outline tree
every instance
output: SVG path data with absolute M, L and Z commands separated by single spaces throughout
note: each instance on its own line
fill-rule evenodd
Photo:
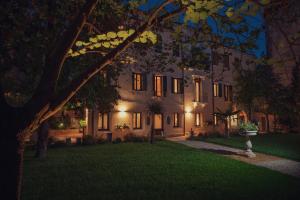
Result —
M 21 190 L 24 143 L 25 139 L 45 121 L 56 113 L 93 77 L 100 72 L 108 68 L 110 64 L 116 61 L 122 53 L 134 42 L 144 43 L 154 37 L 148 34 L 142 35 L 150 28 L 181 13 L 186 12 L 185 21 L 199 22 L 205 20 L 209 16 L 215 14 L 224 6 L 222 1 L 186 1 L 166 0 L 149 12 L 143 13 L 134 9 L 134 1 L 125 6 L 121 0 L 115 1 L 107 0 L 97 4 L 98 0 L 80 1 L 18 1 L 12 0 L 4 2 L 1 6 L 1 45 L 1 73 L 0 96 L 0 108 L 5 117 L 0 123 L 1 132 L 1 146 L 4 159 L 1 180 L 1 188 L 5 191 L 2 195 L 10 199 L 20 199 Z M 78 53 L 82 55 L 93 53 L 100 57 L 97 61 L 74 76 L 70 76 L 68 81 L 60 84 L 64 64 L 70 56 L 76 58 Z M 114 40 L 116 35 L 121 34 L 115 27 L 126 26 L 126 36 L 119 42 Z M 90 34 L 93 28 L 93 33 L 98 31 L 93 24 L 101 25 L 99 37 L 95 43 L 95 34 Z M 9 77 L 13 77 L 17 89 L 9 87 Z M 175 9 L 168 11 L 165 6 L 173 4 Z M 233 12 L 225 12 L 228 17 L 233 16 Z M 92 48 L 99 48 L 105 52 L 98 50 L 94 52 Z M 18 77 L 12 75 L 15 70 Z M 112 20 L 107 20 L 108 15 Z M 99 47 L 98 40 L 102 43 Z M 107 37 L 110 41 L 104 41 Z M 104 39 L 101 34 L 106 35 Z M 89 46 L 89 41 L 93 47 Z M 74 44 L 76 47 L 74 53 Z M 109 30 L 113 30 L 111 34 Z
M 219 119 L 224 123 L 225 129 L 225 135 L 229 138 L 230 134 L 229 136 L 229 126 L 228 122 L 231 118 L 233 116 L 239 113 L 240 111 L 241 110 L 233 111 L 232 106 L 229 106 L 224 112 L 222 111 L 218 108 L 217 109 L 218 112 L 213 113 L 217 116 L 218 120 Z

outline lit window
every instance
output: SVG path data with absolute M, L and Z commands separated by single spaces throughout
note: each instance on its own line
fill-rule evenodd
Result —
M 163 76 L 154 76 L 154 95 L 160 97 L 162 96 L 163 89 L 162 87 L 163 85 L 162 80 L 163 82 L 162 77 Z
M 232 90 L 232 86 L 228 85 L 224 85 L 224 100 L 227 101 L 232 101 L 232 95 L 233 97 Z
M 108 113 L 99 113 L 98 124 L 98 129 L 101 130 L 108 130 L 109 124 L 109 120 Z
M 177 94 L 182 94 L 183 92 L 183 80 L 180 78 L 172 78 L 172 93 Z
M 201 102 L 202 90 L 202 84 L 201 79 L 195 79 L 195 101 L 197 102 Z
M 146 78 L 145 75 L 140 74 L 142 73 L 133 73 L 132 76 L 132 89 L 138 91 L 146 90 L 145 85 L 145 81 L 144 79 Z
M 174 122 L 173 126 L 175 127 L 179 127 L 179 113 L 174 113 Z
M 142 128 L 141 123 L 141 113 L 139 112 L 137 113 L 133 113 L 133 128 L 136 129 L 141 129 Z
M 162 121 L 163 117 L 162 119 L 162 114 L 154 114 L 154 129 L 162 129 L 162 123 L 163 125 Z
M 222 83 L 214 83 L 213 85 L 213 89 L 214 97 L 222 97 Z
M 217 125 L 218 123 L 217 115 L 215 113 L 214 115 L 214 125 Z
M 202 126 L 202 113 L 196 113 L 195 116 L 195 126 Z
M 219 90 L 218 83 L 214 83 L 213 85 L 214 97 L 217 97 L 219 94 Z

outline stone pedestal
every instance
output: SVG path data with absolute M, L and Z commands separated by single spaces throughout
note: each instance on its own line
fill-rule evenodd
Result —
M 252 150 L 252 144 L 249 136 L 246 136 L 246 148 L 245 152 L 246 156 L 250 157 L 248 158 L 252 158 L 256 157 L 256 155 Z

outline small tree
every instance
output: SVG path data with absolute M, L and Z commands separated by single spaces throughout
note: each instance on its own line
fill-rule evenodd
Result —
M 154 140 L 154 131 L 153 127 L 154 123 L 154 115 L 157 114 L 161 114 L 163 112 L 163 108 L 161 104 L 162 103 L 156 100 L 151 100 L 153 101 L 148 102 L 147 107 L 149 115 L 152 117 L 151 129 L 150 136 L 150 143 L 153 144 Z
M 225 131 L 225 135 L 226 135 L 228 139 L 230 135 L 229 134 L 229 128 L 228 119 L 229 121 L 231 117 L 239 113 L 240 111 L 241 110 L 233 111 L 232 106 L 229 106 L 225 111 L 221 111 L 218 107 L 217 110 L 218 112 L 213 113 L 217 116 L 218 120 L 219 119 L 224 123 Z

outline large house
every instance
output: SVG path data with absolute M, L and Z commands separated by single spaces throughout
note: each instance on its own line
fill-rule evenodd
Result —
M 162 32 L 161 37 L 162 42 L 159 48 L 155 47 L 147 51 L 159 54 L 168 52 L 175 62 L 170 63 L 164 67 L 172 70 L 161 71 L 154 68 L 150 71 L 141 66 L 146 58 L 140 57 L 136 58 L 136 62 L 128 65 L 122 72 L 119 77 L 117 83 L 119 87 L 118 90 L 121 98 L 118 103 L 111 112 L 102 113 L 94 109 L 86 110 L 86 116 L 87 126 L 84 132 L 99 137 L 107 137 L 108 133 L 112 133 L 113 139 L 119 138 L 123 138 L 125 134 L 130 133 L 138 135 L 148 136 L 153 130 L 156 135 L 167 136 L 173 136 L 190 134 L 192 132 L 195 134 L 209 134 L 215 132 L 223 133 L 224 125 L 213 113 L 219 110 L 224 111 L 230 107 L 234 110 L 238 110 L 235 99 L 235 87 L 234 78 L 235 70 L 232 64 L 235 61 L 239 60 L 242 66 L 252 68 L 254 56 L 225 48 L 214 50 L 208 49 L 207 52 L 212 62 L 204 69 L 196 69 L 188 66 L 178 67 L 177 63 L 181 63 L 185 53 L 177 47 L 173 48 L 168 48 L 173 45 L 168 32 Z M 236 115 L 231 117 L 228 121 L 229 127 L 233 129 L 237 128 L 239 120 L 247 120 L 247 115 L 243 111 Z M 256 115 L 259 122 L 262 133 L 266 128 L 266 123 L 260 115 Z M 78 129 L 74 129 L 72 132 L 78 133 Z

